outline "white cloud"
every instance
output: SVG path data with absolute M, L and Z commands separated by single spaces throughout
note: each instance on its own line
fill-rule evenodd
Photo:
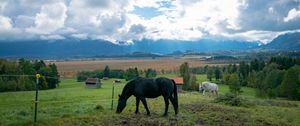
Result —
M 200 1 L 196 0 L 192 0 L 188 1 L 184 0 L 178 0 L 176 1 L 172 1 L 170 10 L 165 8 L 159 10 L 164 14 L 147 20 L 133 15 L 128 16 L 133 20 L 144 25 L 147 30 L 144 36 L 149 39 L 155 39 L 153 40 L 162 39 L 170 39 L 191 40 L 195 40 L 200 39 L 204 36 L 203 32 L 211 34 L 219 34 L 225 30 L 223 29 L 232 29 L 236 30 L 240 28 L 236 20 L 239 15 L 239 8 L 245 4 L 237 0 L 232 0 L 228 1 L 218 0 L 210 1 L 212 0 L 204 0 Z M 221 27 L 218 25 L 225 22 L 225 26 Z
M 268 9 L 269 13 L 274 13 L 274 8 L 273 7 L 269 7 Z
M 133 5 L 141 8 L 148 7 L 159 8 L 160 6 L 160 2 L 164 1 L 162 0 L 132 0 L 134 1 L 133 4 Z
M 0 14 L 0 29 L 8 30 L 12 28 L 11 19 L 7 17 L 1 16 Z
M 41 35 L 40 38 L 42 40 L 61 40 L 66 38 L 60 35 Z
M 99 36 L 114 36 L 114 34 L 120 34 L 120 30 L 124 27 L 125 24 L 127 19 L 126 15 L 128 3 L 124 2 L 114 1 L 116 0 L 105 1 L 105 4 L 97 4 L 91 5 L 95 2 L 91 1 L 73 0 L 70 3 L 69 8 L 69 12 L 68 10 L 69 17 L 66 23 L 69 27 L 72 27 L 82 33 L 86 33 L 92 38 L 96 39 L 100 39 Z M 88 3 L 91 2 L 93 3 Z
M 17 28 L 14 28 L 12 24 L 12 20 L 8 17 L 7 17 L 0 15 L 0 40 L 4 40 L 11 39 L 11 37 L 14 37 L 13 40 L 18 39 L 20 39 L 21 36 L 21 39 L 25 38 L 25 39 L 29 37 L 30 36 L 25 36 L 25 34 L 23 34 L 21 30 Z
M 66 14 L 67 8 L 65 4 L 61 2 L 57 3 L 53 3 L 46 5 L 42 6 L 40 12 L 36 14 L 35 18 L 35 22 L 33 23 L 36 25 L 26 29 L 29 33 L 30 32 L 37 34 L 50 34 L 54 32 L 59 29 L 64 27 L 64 23 L 67 16 Z
M 78 39 L 83 40 L 87 39 L 88 38 L 88 34 L 86 33 L 82 33 L 80 34 L 72 34 L 71 36 Z
M 231 34 L 225 33 L 220 34 L 228 39 L 230 39 L 235 40 L 233 39 L 240 40 L 255 41 L 259 41 L 263 43 L 267 43 L 271 41 L 271 40 L 275 38 L 279 35 L 283 33 L 283 32 L 266 31 L 259 31 L 253 30 L 249 31 L 243 32 Z
M 3 10 L 4 11 L 5 8 L 7 4 L 7 1 L 2 1 L 4 0 L 0 1 L 0 14 Z
M 46 40 L 72 38 L 81 39 L 94 39 L 92 40 L 103 39 L 116 43 L 119 41 L 124 41 L 131 42 L 132 40 L 151 39 L 156 40 L 160 39 L 197 40 L 205 38 L 216 39 L 218 38 L 268 42 L 279 34 L 288 31 L 294 31 L 300 29 L 300 18 L 299 1 L 291 0 L 277 0 L 273 1 L 265 0 L 172 0 L 72 0 L 49 0 L 45 1 L 29 0 L 17 0 L 18 2 L 6 0 L 0 0 L 0 39 L 11 39 L 16 38 L 16 33 L 20 39 L 34 38 Z M 150 18 L 143 17 L 143 13 L 152 13 L 150 12 L 144 12 L 139 15 L 133 10 L 137 8 L 158 12 L 158 14 Z
M 283 19 L 285 21 L 283 22 L 288 22 L 297 18 L 300 18 L 300 10 L 297 10 L 294 8 L 289 11 L 287 16 Z

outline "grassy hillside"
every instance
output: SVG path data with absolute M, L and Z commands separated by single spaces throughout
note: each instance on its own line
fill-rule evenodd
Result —
M 140 106 L 140 114 L 134 114 L 135 108 L 135 101 L 133 97 L 130 98 L 124 111 L 120 114 L 115 114 L 115 109 L 111 112 L 111 100 L 112 80 L 103 81 L 103 87 L 99 89 L 89 89 L 81 82 L 71 79 L 67 79 L 60 82 L 60 87 L 56 89 L 39 92 L 38 119 L 37 124 L 33 123 L 33 118 L 34 106 L 32 101 L 35 95 L 35 91 L 0 93 L 0 125 L 71 125 L 157 125 L 184 125 L 188 126 L 193 125 L 300 125 L 300 102 L 295 101 L 277 100 L 270 100 L 258 99 L 254 97 L 254 90 L 250 88 L 243 88 L 243 92 L 242 96 L 251 100 L 254 104 L 247 107 L 233 107 L 213 102 L 214 97 L 204 96 L 197 92 L 185 92 L 179 93 L 180 112 L 178 116 L 174 116 L 173 106 L 170 107 L 168 117 L 162 117 L 164 106 L 163 99 L 160 97 L 156 99 L 148 99 L 148 105 L 152 115 L 150 117 L 145 115 L 145 111 L 141 103 Z M 124 85 L 125 81 L 115 87 L 115 100 L 122 89 Z M 223 94 L 228 91 L 227 85 L 220 85 L 220 93 Z M 205 80 L 205 76 L 197 76 L 199 82 Z M 116 99 L 114 106 L 116 108 Z

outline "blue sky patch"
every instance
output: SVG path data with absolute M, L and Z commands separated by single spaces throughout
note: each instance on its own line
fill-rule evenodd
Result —
M 157 8 L 149 7 L 139 8 L 141 7 L 135 7 L 134 11 L 133 12 L 133 13 L 138 15 L 146 19 L 150 19 L 157 16 L 161 15 L 161 13 Z

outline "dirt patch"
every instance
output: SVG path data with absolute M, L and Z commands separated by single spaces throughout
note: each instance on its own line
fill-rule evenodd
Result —
M 147 119 L 142 117 L 133 117 L 129 118 L 127 117 L 125 118 L 121 118 L 118 124 L 116 125 L 131 126 L 135 126 L 133 125 L 138 126 L 156 126 L 160 124 L 156 121 L 151 119 Z
M 136 114 L 128 115 L 129 116 L 122 115 L 114 125 L 129 126 L 172 126 L 177 125 L 178 117 L 177 117 L 173 115 L 172 116 L 170 115 L 166 117 L 164 117 L 158 114 L 152 113 L 152 115 L 150 116 L 145 115 L 141 114 L 135 115 Z

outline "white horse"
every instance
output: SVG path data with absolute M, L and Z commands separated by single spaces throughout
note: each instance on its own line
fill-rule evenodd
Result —
M 199 91 L 203 93 L 203 95 L 205 95 L 205 91 L 207 91 L 213 93 L 215 93 L 218 97 L 218 85 L 217 84 L 205 81 L 206 82 L 202 82 L 202 84 L 199 84 Z

